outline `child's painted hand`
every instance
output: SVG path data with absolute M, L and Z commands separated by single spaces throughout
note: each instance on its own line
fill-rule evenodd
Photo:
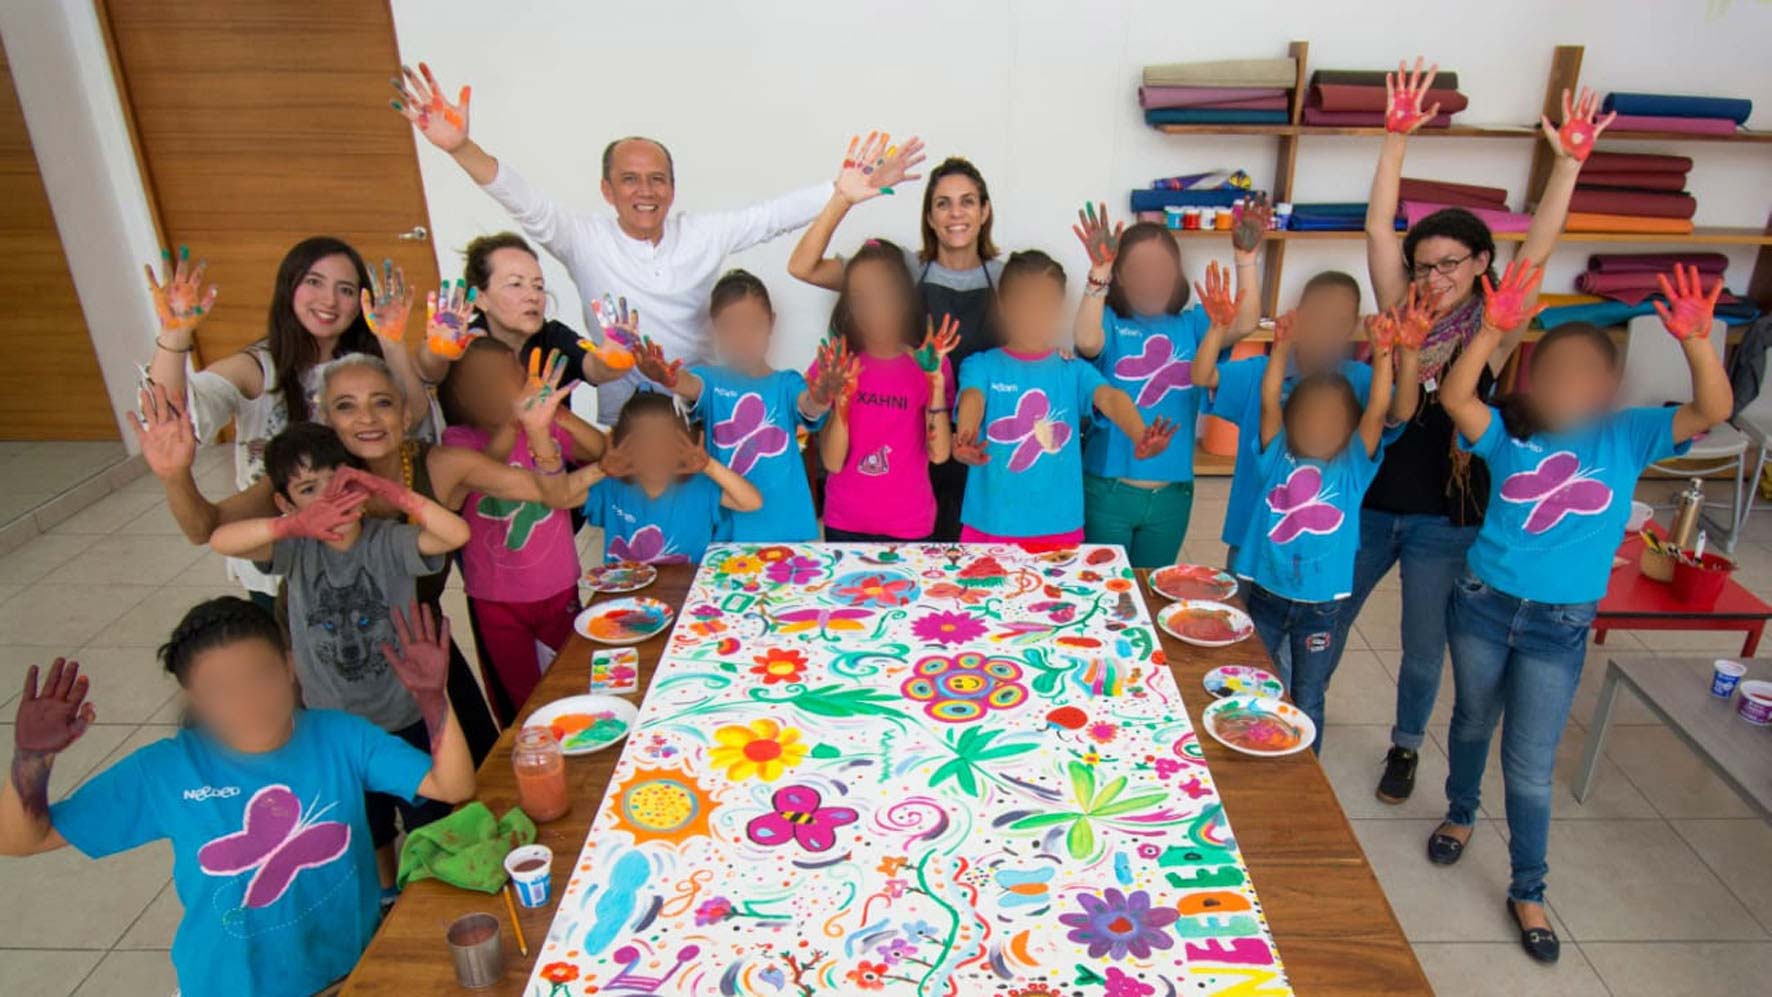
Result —
M 1289 348 L 1292 340 L 1292 332 L 1296 318 L 1296 311 L 1288 311 L 1276 317 L 1273 321 L 1273 342 L 1276 347 L 1284 346 Z
M 273 520 L 271 526 L 272 540 L 303 538 L 334 542 L 342 540 L 341 528 L 361 518 L 363 507 L 371 497 L 369 493 L 356 489 L 336 490 L 330 485 L 327 492 L 304 507 L 288 513 Z
M 468 120 L 471 88 L 465 85 L 460 89 L 457 103 L 451 104 L 442 97 L 442 89 L 425 63 L 420 61 L 418 74 L 405 65 L 401 67 L 402 76 L 390 80 L 398 96 L 390 101 L 392 107 L 416 127 L 430 143 L 446 152 L 454 152 L 467 142 L 469 131 Z
M 361 495 L 364 500 L 375 499 L 407 516 L 415 516 L 423 506 L 423 499 L 414 491 L 400 484 L 362 469 L 346 465 L 336 468 L 324 494 L 328 498 L 349 498 Z
M 682 360 L 666 361 L 661 347 L 648 337 L 641 337 L 638 348 L 635 352 L 637 369 L 642 375 L 668 389 L 674 389 L 677 385 L 683 364 Z
M 459 359 L 471 341 L 484 333 L 469 327 L 473 314 L 477 288 L 466 287 L 466 282 L 444 280 L 440 292 L 430 292 L 427 296 L 427 319 L 426 342 L 431 353 L 451 361 Z
M 389 259 L 383 259 L 382 278 L 378 281 L 374 268 L 368 269 L 370 287 L 360 289 L 360 307 L 366 323 L 379 338 L 392 343 L 402 343 L 415 292 L 405 284 L 403 271 Z
M 938 331 L 933 316 L 926 317 L 926 336 L 915 352 L 916 361 L 927 374 L 939 373 L 943 362 L 960 343 L 959 331 L 960 323 L 945 312 Z
M 96 719 L 95 706 L 85 701 L 90 681 L 79 673 L 79 663 L 56 657 L 50 666 L 47 677 L 39 689 L 39 668 L 35 664 L 28 668 L 15 716 L 14 735 L 16 758 L 57 754 L 65 750 L 81 737 Z
M 1547 306 L 1541 304 L 1529 312 L 1525 309 L 1527 298 L 1535 294 L 1543 275 L 1543 270 L 1522 259 L 1517 259 L 1508 263 L 1498 287 L 1490 284 L 1487 274 L 1482 275 L 1481 281 L 1485 296 L 1484 322 L 1494 328 L 1506 331 L 1511 331 L 1527 323 Z
M 952 456 L 963 463 L 973 466 L 980 466 L 989 462 L 989 451 L 978 438 L 976 430 L 959 430 L 952 440 Z
M 1212 326 L 1227 328 L 1233 325 L 1248 288 L 1240 289 L 1233 298 L 1231 294 L 1231 274 L 1214 260 L 1208 264 L 1203 283 L 1195 283 L 1195 289 L 1201 305 L 1205 310 Z
M 1703 287 L 1703 279 L 1697 268 L 1675 264 L 1674 281 L 1671 285 L 1664 274 L 1656 276 L 1659 286 L 1669 303 L 1655 302 L 1655 308 L 1665 328 L 1677 339 L 1683 341 L 1708 339 L 1712 328 L 1714 308 L 1724 287 L 1722 276 L 1718 276 L 1707 294 Z
M 1078 211 L 1079 224 L 1073 226 L 1073 231 L 1083 244 L 1095 270 L 1107 270 L 1111 267 L 1117 255 L 1119 242 L 1124 229 L 1123 221 L 1109 228 L 1109 217 L 1104 202 L 1098 205 L 1086 201 L 1084 209 Z
M 908 172 L 924 160 L 924 143 L 915 135 L 901 146 L 892 146 L 889 133 L 871 131 L 864 140 L 860 135 L 852 136 L 836 182 L 836 190 L 851 206 L 882 194 L 892 195 L 897 184 L 921 179 L 921 174 Z
M 606 476 L 612 478 L 624 478 L 634 474 L 634 465 L 631 452 L 627 449 L 625 440 L 622 444 L 612 445 L 606 448 L 599 462 L 599 467 Z
M 1425 293 L 1420 292 L 1417 285 L 1411 284 L 1404 301 L 1393 309 L 1393 316 L 1396 326 L 1396 342 L 1412 349 L 1420 349 L 1439 317 L 1427 302 Z
M 1365 323 L 1368 339 L 1371 343 L 1375 354 L 1392 350 L 1399 343 L 1399 327 L 1393 310 L 1366 316 Z
M 687 428 L 679 427 L 679 436 L 677 462 L 677 472 L 682 475 L 694 475 L 702 473 L 711 462 L 711 458 L 702 442 L 693 437 Z
M 603 342 L 599 344 L 589 340 L 579 340 L 580 347 L 597 355 L 602 362 L 612 370 L 623 371 L 634 368 L 636 361 L 634 353 L 640 346 L 641 338 L 637 331 L 639 316 L 638 309 L 629 310 L 625 296 L 618 298 L 606 293 L 599 299 L 594 299 L 589 306 L 603 334 Z
M 1596 139 L 1617 116 L 1615 111 L 1596 121 L 1595 115 L 1599 102 L 1597 94 L 1584 86 L 1572 106 L 1570 91 L 1566 88 L 1562 93 L 1562 123 L 1560 127 L 1553 126 L 1548 116 L 1541 116 L 1541 129 L 1560 157 L 1584 163 L 1591 153 Z
M 170 397 L 162 385 L 151 384 L 139 394 L 140 411 L 131 422 L 144 460 L 155 475 L 163 480 L 185 472 L 193 465 L 197 448 L 197 441 L 190 418 Z
M 834 336 L 819 345 L 813 372 L 813 378 L 809 387 L 812 400 L 822 406 L 833 407 L 845 393 L 852 393 L 860 372 L 860 359 L 849 350 L 846 340 Z
M 530 352 L 525 388 L 513 404 L 513 412 L 524 428 L 533 449 L 538 440 L 545 444 L 551 439 L 551 426 L 562 404 L 570 396 L 571 382 L 563 383 L 568 361 L 558 350 L 548 350 L 545 362 L 539 349 Z
M 1271 225 L 1272 209 L 1266 192 L 1255 192 L 1242 203 L 1233 207 L 1232 241 L 1234 250 L 1240 253 L 1253 253 L 1260 245 Z
M 443 732 L 442 707 L 445 703 L 451 643 L 449 620 L 445 614 L 434 614 L 431 606 L 414 601 L 404 609 L 395 605 L 389 608 L 399 647 L 383 642 L 381 653 L 400 681 L 419 703 L 431 733 L 432 750 L 436 750 Z
M 1421 105 L 1437 73 L 1437 64 L 1429 66 L 1424 75 L 1422 57 L 1418 56 L 1412 72 L 1401 59 L 1397 73 L 1386 75 L 1387 110 L 1385 124 L 1387 132 L 1406 134 L 1414 132 L 1439 113 L 1440 105 L 1438 101 L 1424 112 Z
M 1177 429 L 1177 425 L 1173 421 L 1163 417 L 1159 417 L 1148 425 L 1136 444 L 1134 452 L 1135 459 L 1142 460 L 1157 456 L 1168 448 Z
M 157 280 L 151 266 L 144 267 L 156 308 L 162 335 L 171 337 L 170 345 L 182 350 L 190 345 L 190 336 L 213 306 L 220 289 L 213 285 L 204 288 L 203 281 L 206 261 L 199 261 L 193 268 L 189 263 L 188 247 L 180 245 L 176 267 L 170 250 L 162 250 L 164 284 Z

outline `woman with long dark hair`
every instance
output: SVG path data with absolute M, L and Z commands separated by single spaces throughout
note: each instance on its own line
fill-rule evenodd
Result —
M 415 424 L 425 415 L 424 392 L 409 353 L 403 347 L 384 350 L 382 335 L 396 341 L 403 330 L 410 299 L 402 294 L 403 282 L 395 268 L 387 267 L 388 280 L 377 286 L 358 252 L 342 239 L 315 235 L 292 246 L 279 265 L 264 339 L 187 377 L 186 369 L 196 330 L 216 299 L 216 289 L 203 287 L 204 263 L 191 264 L 182 246 L 176 265 L 168 253 L 164 285 L 149 277 L 161 320 L 148 376 L 174 399 L 186 399 L 197 439 L 211 442 L 225 425 L 234 424 L 235 485 L 246 489 L 262 476 L 264 444 L 291 422 L 309 421 L 317 368 L 334 358 L 360 352 L 388 360 Z M 277 591 L 276 579 L 243 560 L 229 558 L 227 572 L 268 609 Z M 363 301 L 369 300 L 374 313 L 364 313 Z

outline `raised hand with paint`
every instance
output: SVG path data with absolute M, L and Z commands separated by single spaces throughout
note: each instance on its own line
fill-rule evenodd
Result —
M 465 281 L 444 280 L 440 291 L 428 292 L 426 338 L 427 348 L 432 354 L 450 361 L 459 359 L 470 343 L 477 337 L 485 334 L 469 326 L 473 318 L 477 288 L 467 287 Z
M 191 266 L 188 246 L 180 245 L 176 265 L 169 250 L 162 250 L 164 283 L 156 277 L 151 266 L 143 266 L 155 304 L 160 328 L 156 342 L 160 349 L 175 353 L 191 352 L 194 331 L 212 309 L 220 289 L 213 285 L 204 286 L 203 277 L 208 263 L 201 260 Z
M 1253 265 L 1253 256 L 1272 226 L 1273 210 L 1266 191 L 1257 191 L 1233 207 L 1232 244 L 1240 264 L 1246 257 Z
M 1572 103 L 1570 91 L 1566 88 L 1562 93 L 1562 125 L 1554 126 L 1548 116 L 1541 116 L 1541 127 L 1546 138 L 1561 157 L 1572 159 L 1579 163 L 1587 160 L 1599 135 L 1617 118 L 1617 112 L 1610 112 L 1605 117 L 1596 119 L 1596 112 L 1599 105 L 1598 95 L 1590 89 L 1583 87 L 1577 100 Z
M 891 145 L 890 133 L 870 132 L 865 139 L 859 135 L 851 137 L 836 183 L 836 193 L 850 205 L 858 204 L 877 196 L 894 194 L 896 185 L 921 179 L 921 174 L 909 172 L 924 160 L 922 140 L 914 135 L 901 146 Z
M 361 309 L 368 326 L 378 337 L 391 344 L 403 344 L 405 330 L 415 293 L 406 283 L 402 269 L 394 264 L 391 259 L 384 258 L 379 281 L 373 269 L 369 271 L 369 286 L 361 290 Z
M 1387 107 L 1385 125 L 1386 131 L 1406 135 L 1415 132 L 1439 113 L 1440 105 L 1437 101 L 1424 111 L 1422 104 L 1437 74 L 1437 64 L 1431 65 L 1423 72 L 1423 57 L 1417 56 L 1413 71 L 1400 59 L 1397 73 L 1386 73 Z
M 1697 268 L 1676 263 L 1673 272 L 1674 279 L 1671 285 L 1665 275 L 1657 275 L 1657 281 L 1666 302 L 1654 301 L 1655 309 L 1667 331 L 1682 343 L 1707 340 L 1712 332 L 1714 310 L 1724 286 L 1723 278 L 1718 275 L 1707 294 L 1703 286 L 1703 278 Z
M 420 62 L 416 74 L 409 66 L 401 65 L 401 76 L 390 80 L 397 94 L 390 102 L 392 108 L 404 116 L 430 143 L 446 152 L 454 152 L 468 142 L 471 87 L 464 85 L 460 89 L 457 101 L 452 104 L 443 96 L 443 89 L 425 62 Z
M 354 716 L 309 704 L 303 710 L 283 629 L 270 612 L 238 597 L 203 601 L 184 614 L 157 655 L 188 705 L 189 723 L 102 766 L 58 802 L 49 803 L 51 766 L 97 719 L 86 676 L 75 663 L 57 659 L 44 670 L 28 668 L 17 703 L 12 770 L 0 793 L 0 855 L 25 856 L 71 846 L 86 858 L 98 859 L 164 840 L 170 844 L 173 884 L 188 905 L 178 923 L 172 961 L 181 990 L 190 994 L 305 993 L 322 991 L 354 968 L 380 920 L 376 857 L 368 830 L 366 799 L 379 792 L 410 802 L 423 796 L 444 810 L 475 795 L 473 765 L 459 731 L 446 736 L 432 755 Z M 275 926 L 241 946 L 237 930 L 253 924 Z M 379 654 L 364 666 L 385 669 Z
M 152 472 L 164 482 L 185 476 L 195 461 L 197 440 L 189 415 L 161 385 L 151 383 L 139 392 L 139 409 L 129 421 L 135 434 L 142 457 Z
M 611 371 L 626 371 L 634 368 L 636 361 L 635 351 L 640 347 L 642 339 L 638 332 L 639 313 L 637 309 L 630 311 L 625 297 L 618 298 L 606 293 L 600 299 L 592 301 L 590 308 L 603 334 L 603 343 L 581 339 L 580 348 L 594 353 Z
M 1528 310 L 1527 300 L 1535 297 L 1544 271 L 1526 261 L 1510 261 L 1504 272 L 1499 286 L 1492 285 L 1486 274 L 1481 279 L 1485 299 L 1483 318 L 1486 325 L 1505 331 L 1515 330 L 1529 321 L 1545 308 L 1542 304 Z M 1410 322 L 1406 316 L 1402 323 L 1407 326 Z M 1410 304 L 1415 304 L 1412 294 Z

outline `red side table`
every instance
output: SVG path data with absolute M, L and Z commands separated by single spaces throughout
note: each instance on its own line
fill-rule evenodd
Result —
M 1640 564 L 1643 542 L 1639 535 L 1630 534 L 1619 547 L 1616 555 L 1627 562 L 1614 569 L 1606 595 L 1599 603 L 1593 628 L 1595 644 L 1603 644 L 1607 632 L 1612 629 L 1718 631 L 1740 631 L 1744 633 L 1742 656 L 1751 657 L 1756 650 L 1768 619 L 1772 619 L 1772 606 L 1753 595 L 1731 577 L 1714 606 L 1703 611 L 1676 600 L 1671 585 L 1642 575 Z M 1653 522 L 1648 528 L 1659 537 L 1664 532 Z

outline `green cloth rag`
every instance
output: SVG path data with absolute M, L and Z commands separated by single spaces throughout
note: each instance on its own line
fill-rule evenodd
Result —
M 397 885 L 401 888 L 414 881 L 433 877 L 456 887 L 496 894 L 508 879 L 502 862 L 512 849 L 536 841 L 536 824 L 519 808 L 514 807 L 498 820 L 484 804 L 475 800 L 447 817 L 409 832 L 400 857 Z

